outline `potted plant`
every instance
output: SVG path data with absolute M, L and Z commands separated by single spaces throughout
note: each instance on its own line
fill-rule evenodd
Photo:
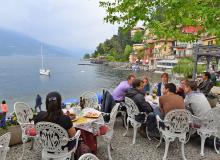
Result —
M 5 116 L 1 115 L 0 116 L 0 136 L 7 132 L 11 132 L 11 136 L 10 143 L 9 145 L 11 146 L 13 145 L 22 143 L 22 133 L 21 128 L 17 121 L 17 118 L 15 113 L 12 114 L 12 115 L 6 118 Z

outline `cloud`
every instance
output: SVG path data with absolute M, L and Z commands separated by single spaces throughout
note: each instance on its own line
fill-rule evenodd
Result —
M 45 42 L 66 48 L 74 50 L 75 48 L 87 50 L 94 50 L 97 45 L 101 42 L 103 42 L 106 38 L 110 38 L 112 35 L 117 33 L 117 27 L 109 24 L 104 23 L 103 19 L 105 15 L 105 12 L 103 8 L 99 8 L 98 0 L 32 0 L 0 0 L 0 27 L 18 31 Z

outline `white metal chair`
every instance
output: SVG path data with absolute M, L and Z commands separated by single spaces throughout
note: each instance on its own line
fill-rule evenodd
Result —
M 81 156 L 80 157 L 78 160 L 99 160 L 95 155 L 90 153 L 85 153 L 87 154 L 84 154 Z
M 9 132 L 1 136 L 0 137 L 0 160 L 5 160 L 6 158 L 7 153 L 9 149 L 9 144 L 11 136 L 11 133 Z
M 116 118 L 116 116 L 118 112 L 118 108 L 120 104 L 118 102 L 113 108 L 110 114 L 110 119 L 109 123 L 106 124 L 108 128 L 108 130 L 106 134 L 102 136 L 105 142 L 106 140 L 107 144 L 108 154 L 109 160 L 112 160 L 111 153 L 111 148 L 112 150 L 111 145 L 111 141 L 113 137 L 114 126 Z
M 33 113 L 30 106 L 23 102 L 16 102 L 14 105 L 14 110 L 17 117 L 17 121 L 19 124 L 21 128 L 22 132 L 22 137 L 23 147 L 21 159 L 23 158 L 23 156 L 25 148 L 25 143 L 27 142 L 28 138 L 31 138 L 32 140 L 32 144 L 31 149 L 33 148 L 34 138 L 36 137 L 35 135 L 33 136 L 29 135 L 26 133 L 27 129 L 31 127 L 31 128 L 35 128 L 34 122 L 30 120 L 34 119 L 33 118 Z
M 54 123 L 48 122 L 40 122 L 36 124 L 37 134 L 38 137 L 43 148 L 42 153 L 42 159 L 49 159 L 64 160 L 71 159 L 73 152 L 74 154 L 78 146 L 78 142 L 80 135 L 80 130 L 78 130 L 75 136 L 71 138 L 69 138 L 67 131 L 59 125 Z M 75 145 L 73 149 L 69 151 L 67 147 L 65 147 L 68 143 L 70 141 L 75 141 Z
M 215 137 L 214 142 L 214 147 L 217 153 L 219 154 L 219 152 L 216 146 L 216 139 L 219 138 L 220 138 L 220 107 L 217 107 L 210 109 L 208 112 L 199 118 L 194 116 L 194 118 L 200 119 L 200 122 L 202 122 L 198 125 L 201 127 L 197 129 L 197 133 L 200 135 L 201 139 L 201 150 L 200 155 L 203 156 L 204 156 L 204 146 L 206 138 L 211 137 L 209 136 L 213 136 Z
M 165 141 L 165 152 L 163 158 L 163 160 L 166 160 L 167 155 L 169 146 L 169 143 L 173 141 L 174 141 L 177 137 L 181 143 L 182 156 L 184 160 L 186 160 L 184 152 L 184 147 L 186 139 L 186 134 L 189 130 L 189 123 L 191 120 L 191 113 L 188 111 L 184 109 L 175 109 L 177 110 L 173 110 L 166 114 L 164 121 L 163 119 L 162 121 L 158 115 L 156 117 L 157 121 L 157 125 L 159 130 L 161 134 L 161 136 L 159 144 L 156 146 L 159 147 L 162 142 L 162 139 L 166 140 Z
M 140 112 L 137 106 L 132 99 L 131 99 L 127 97 L 125 97 L 125 102 L 128 116 L 127 119 L 126 132 L 122 135 L 125 136 L 126 136 L 128 131 L 129 123 L 130 122 L 134 130 L 133 140 L 133 144 L 135 144 L 137 131 L 138 128 L 141 127 L 141 123 L 136 121 L 135 118 L 135 116 L 141 114 L 146 114 L 141 112 Z M 148 132 L 147 132 L 146 133 L 149 140 L 150 140 L 149 135 L 148 137 Z M 146 130 L 147 131 L 147 128 Z
M 98 103 L 98 98 L 96 93 L 94 92 L 92 92 L 88 91 L 84 93 L 80 96 L 85 100 L 84 108 L 92 108 L 100 110 L 101 109 Z

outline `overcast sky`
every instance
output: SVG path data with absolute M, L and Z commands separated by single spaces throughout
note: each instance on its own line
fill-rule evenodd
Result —
M 52 44 L 69 49 L 73 50 L 78 49 L 83 49 L 83 51 L 93 51 L 98 44 L 108 38 L 117 33 L 117 26 L 107 24 L 102 20 L 105 15 L 105 11 L 103 8 L 99 8 L 98 0 L 0 0 L 0 27 L 20 32 L 47 43 Z

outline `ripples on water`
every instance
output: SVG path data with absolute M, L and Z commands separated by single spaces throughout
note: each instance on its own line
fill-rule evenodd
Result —
M 0 60 L 0 100 L 5 99 L 9 106 L 10 111 L 14 110 L 13 109 L 13 104 L 17 101 L 22 101 L 27 103 L 34 107 L 35 103 L 35 98 L 37 94 L 41 95 L 44 102 L 46 94 L 52 91 L 57 91 L 61 93 L 63 99 L 75 97 L 79 97 L 83 92 L 89 90 L 97 92 L 101 92 L 101 88 L 107 88 L 111 89 L 115 87 L 118 83 L 126 78 L 132 71 L 123 71 L 115 70 L 109 67 L 102 65 L 94 65 L 90 66 L 84 65 L 78 65 L 78 63 L 84 63 L 77 60 L 73 58 L 61 57 L 45 57 L 45 66 L 51 70 L 51 76 L 49 77 L 39 75 L 39 70 L 41 66 L 41 61 L 40 57 L 18 57 L 14 56 L 12 57 L 1 57 Z M 141 71 L 133 73 L 138 77 L 142 77 L 143 75 L 147 75 L 151 81 L 158 81 L 159 79 L 158 75 Z

